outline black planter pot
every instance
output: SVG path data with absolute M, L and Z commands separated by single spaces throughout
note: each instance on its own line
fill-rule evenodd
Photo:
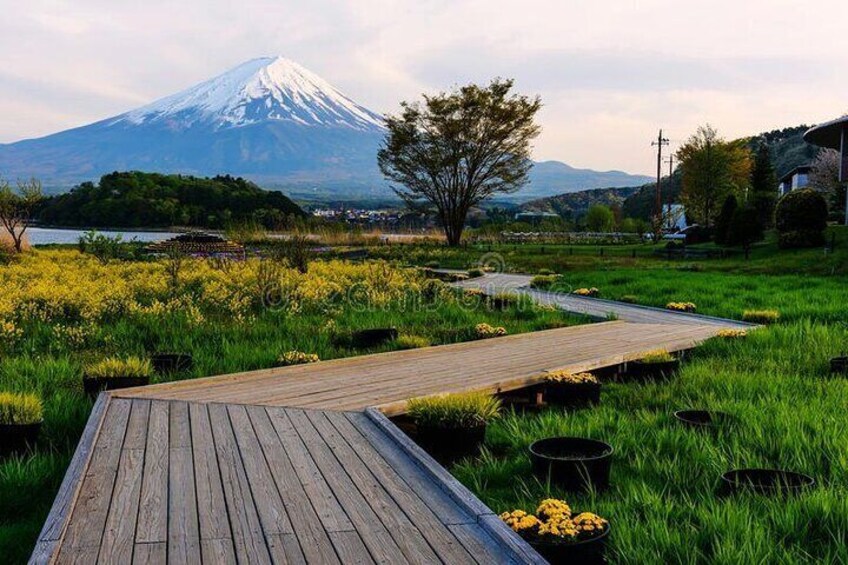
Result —
M 545 387 L 544 398 L 546 403 L 553 405 L 568 407 L 578 407 L 596 405 L 600 403 L 601 388 L 601 383 L 546 383 Z
M 192 371 L 193 365 L 193 355 L 186 353 L 174 353 L 168 352 L 166 353 L 156 353 L 151 356 L 151 360 L 154 370 L 158 374 L 166 374 Z
M 670 361 L 653 363 L 649 363 L 638 360 L 629 362 L 627 374 L 637 379 L 644 380 L 655 380 L 671 378 L 679 369 L 680 363 L 680 359 L 675 359 Z
M 35 445 L 42 426 L 42 422 L 27 424 L 0 424 L 0 455 L 6 455 L 21 452 Z
M 353 347 L 362 348 L 375 347 L 397 339 L 398 335 L 398 330 L 394 328 L 374 328 L 353 332 L 350 337 L 350 342 Z
M 593 538 L 573 543 L 551 543 L 539 541 L 530 541 L 530 545 L 552 565 L 600 565 L 606 563 L 605 552 L 610 529 L 608 526 L 603 533 Z
M 830 359 L 830 369 L 832 374 L 839 374 L 848 375 L 848 356 L 842 356 Z
M 721 481 L 719 489 L 720 494 L 727 495 L 743 492 L 750 492 L 767 496 L 783 494 L 797 494 L 815 485 L 815 480 L 810 476 L 796 472 L 773 469 L 738 469 L 725 472 L 721 477 Z
M 93 378 L 83 377 L 83 386 L 86 393 L 90 395 L 96 395 L 100 392 L 107 390 L 113 390 L 132 387 L 145 386 L 149 383 L 149 377 L 121 377 L 99 378 Z
M 484 441 L 487 426 L 483 424 L 478 426 L 457 428 L 435 426 L 417 425 L 416 438 L 418 444 L 441 463 L 451 463 L 464 457 L 477 456 Z
M 681 410 L 674 412 L 674 417 L 683 424 L 692 428 L 702 430 L 714 430 L 723 425 L 730 423 L 732 418 L 729 414 L 718 411 L 696 410 Z
M 613 449 L 610 445 L 600 441 L 585 438 L 571 437 L 552 437 L 533 442 L 529 448 L 532 467 L 534 473 L 540 481 L 545 482 L 549 480 L 567 491 L 602 490 L 609 486 L 609 478 L 612 460 Z

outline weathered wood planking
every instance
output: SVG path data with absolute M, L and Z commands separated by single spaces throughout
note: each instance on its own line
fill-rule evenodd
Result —
M 453 563 L 530 563 L 538 561 L 519 539 L 510 539 L 483 519 L 492 513 L 444 472 L 440 472 L 383 416 L 270 407 L 107 398 L 100 413 L 99 432 L 89 447 L 91 457 L 78 476 L 79 493 L 57 540 L 43 539 L 32 560 L 45 563 Z
M 465 343 L 333 360 L 319 363 L 163 384 L 115 393 L 124 397 L 157 398 L 203 402 L 297 407 L 337 410 L 361 410 L 375 405 L 391 416 L 403 412 L 408 398 L 462 390 L 505 391 L 528 386 L 543 380 L 545 372 L 558 369 L 581 371 L 616 365 L 637 358 L 646 351 L 661 348 L 673 351 L 686 350 L 714 335 L 720 326 L 653 324 L 634 324 L 623 322 L 609 322 L 585 326 L 571 327 Z

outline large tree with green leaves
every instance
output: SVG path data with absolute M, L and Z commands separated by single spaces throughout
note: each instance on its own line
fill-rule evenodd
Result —
M 772 162 L 769 147 L 764 143 L 760 143 L 755 154 L 751 176 L 751 189 L 748 204 L 756 210 L 759 223 L 764 227 L 770 226 L 773 222 L 774 209 L 777 201 L 778 181 Z
M 740 200 L 749 184 L 752 165 L 751 155 L 743 140 L 727 141 L 720 137 L 715 129 L 707 125 L 699 128 L 677 152 L 682 174 L 682 186 L 681 199 L 686 208 L 687 214 L 700 224 L 708 228 L 714 225 L 722 204 L 730 194 L 735 194 Z
M 17 253 L 22 252 L 25 233 L 32 221 L 33 213 L 35 208 L 43 198 L 42 186 L 39 180 L 33 178 L 25 181 L 18 181 L 15 188 L 6 180 L 0 179 L 0 226 L 9 236 Z
M 496 193 L 513 193 L 526 183 L 532 163 L 530 159 L 531 142 L 541 131 L 534 119 L 541 106 L 540 99 L 513 94 L 513 80 L 496 79 L 487 86 L 467 85 L 451 92 L 430 96 L 424 94 L 422 102 L 403 103 L 400 115 L 386 117 L 387 134 L 378 155 L 378 164 L 385 177 L 398 185 L 392 188 L 411 207 L 427 206 L 434 209 L 443 227 L 449 245 L 459 245 L 469 209 Z

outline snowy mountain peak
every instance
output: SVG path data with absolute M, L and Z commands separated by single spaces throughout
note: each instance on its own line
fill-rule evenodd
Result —
M 383 124 L 381 116 L 357 104 L 323 79 L 295 62 L 283 57 L 267 57 L 248 61 L 220 75 L 176 94 L 166 97 L 117 117 L 112 124 L 162 124 L 172 129 L 182 129 L 198 125 L 205 125 L 217 129 L 240 127 L 267 121 L 286 121 L 307 126 L 339 127 L 365 131 L 382 130 Z

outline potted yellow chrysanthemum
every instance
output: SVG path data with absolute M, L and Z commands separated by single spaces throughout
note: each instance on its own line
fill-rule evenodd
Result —
M 606 540 L 610 531 L 609 521 L 591 512 L 573 513 L 566 501 L 555 499 L 542 500 L 534 515 L 521 510 L 503 513 L 499 516 L 511 529 L 528 542 L 551 564 L 581 564 L 591 565 L 605 563 Z
M 601 383 L 595 376 L 588 372 L 578 373 L 573 373 L 566 371 L 553 371 L 545 375 L 544 386 L 544 396 L 545 402 L 554 405 L 574 407 L 598 404 L 600 401 Z

